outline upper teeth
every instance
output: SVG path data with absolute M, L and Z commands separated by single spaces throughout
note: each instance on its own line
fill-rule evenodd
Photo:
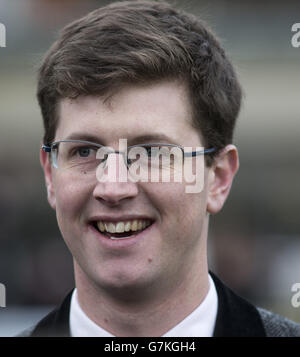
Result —
M 135 231 L 143 229 L 147 227 L 151 224 L 150 220 L 133 220 L 131 221 L 121 221 L 113 223 L 111 222 L 106 222 L 98 221 L 97 224 L 98 227 L 101 232 L 105 232 L 106 231 L 110 233 L 120 233 L 132 231 Z

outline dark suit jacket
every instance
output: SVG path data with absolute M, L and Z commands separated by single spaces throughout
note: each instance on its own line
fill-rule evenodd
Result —
M 266 336 L 279 337 L 300 336 L 300 325 L 282 317 L 265 310 L 257 308 L 236 294 L 230 289 L 218 278 L 214 274 L 210 273 L 214 281 L 216 287 L 218 298 L 218 310 L 214 333 L 214 337 L 268 337 Z M 51 312 L 33 327 L 25 331 L 16 337 L 50 337 L 61 336 L 70 337 L 69 318 L 70 306 L 72 290 L 64 300 L 60 306 Z

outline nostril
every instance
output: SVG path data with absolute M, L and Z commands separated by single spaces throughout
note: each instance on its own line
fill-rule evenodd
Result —
M 115 180 L 113 183 L 108 180 L 104 181 L 99 181 L 94 188 L 93 193 L 93 197 L 98 200 L 100 200 L 104 203 L 113 206 L 120 205 L 121 201 L 125 199 L 134 198 L 138 195 L 139 191 L 139 186 L 134 182 L 127 180 L 121 181 Z

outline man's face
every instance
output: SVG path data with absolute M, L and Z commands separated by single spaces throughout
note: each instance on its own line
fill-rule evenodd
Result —
M 149 287 L 164 286 L 185 279 L 191 272 L 195 273 L 206 265 L 206 238 L 208 217 L 207 208 L 207 183 L 201 193 L 185 193 L 185 182 L 100 182 L 95 180 L 79 178 L 70 171 L 50 167 L 48 158 L 44 168 L 48 178 L 49 190 L 48 198 L 51 205 L 56 211 L 58 222 L 62 235 L 74 258 L 75 270 L 85 279 L 102 288 L 115 288 L 139 286 Z M 197 132 L 191 126 L 191 110 L 185 88 L 176 82 L 163 82 L 150 86 L 127 86 L 112 97 L 108 103 L 97 97 L 80 97 L 74 100 L 66 99 L 61 101 L 59 109 L 59 123 L 54 141 L 75 137 L 84 139 L 89 135 L 98 138 L 98 143 L 118 150 L 119 138 L 126 138 L 129 145 L 156 142 L 163 140 L 142 141 L 136 138 L 146 135 L 164 135 L 170 139 L 164 142 L 186 146 L 203 146 Z M 95 228 L 95 221 L 127 221 L 135 218 L 148 219 L 153 223 L 141 233 L 130 239 L 114 240 L 104 236 Z M 207 181 L 209 170 L 205 168 L 205 177 Z M 122 155 L 115 155 L 117 160 L 122 160 Z

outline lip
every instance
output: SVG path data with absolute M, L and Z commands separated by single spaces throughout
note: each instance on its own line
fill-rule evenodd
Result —
M 132 235 L 130 238 L 115 240 L 109 238 L 105 235 L 98 231 L 91 222 L 88 224 L 88 228 L 93 235 L 96 236 L 102 246 L 109 249 L 122 249 L 135 245 L 141 244 L 149 235 L 153 229 L 154 225 L 155 227 L 155 223 L 152 219 L 152 221 L 151 225 L 146 228 L 141 232 L 135 235 Z

